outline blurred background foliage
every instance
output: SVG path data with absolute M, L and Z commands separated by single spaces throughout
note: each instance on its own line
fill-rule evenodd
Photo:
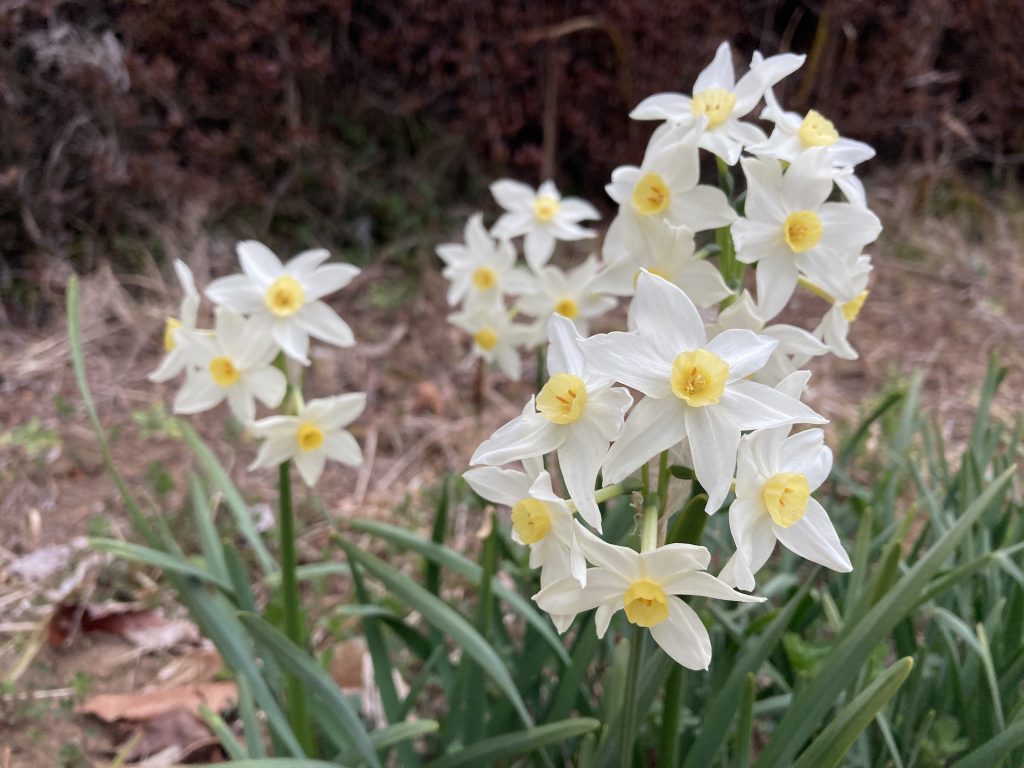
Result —
M 143 251 L 160 256 L 162 235 L 214 228 L 299 246 L 325 242 L 354 260 L 409 259 L 416 246 L 430 242 L 456 202 L 485 200 L 485 180 L 502 172 L 533 182 L 553 172 L 562 188 L 606 204 L 600 191 L 614 166 L 639 159 L 650 126 L 627 120 L 628 111 L 645 95 L 664 90 L 687 91 L 720 40 L 730 38 L 740 60 L 755 50 L 806 52 L 809 61 L 780 95 L 791 109 L 817 108 L 836 121 L 845 134 L 870 142 L 880 150 L 874 168 L 910 162 L 940 168 L 967 167 L 998 183 L 1016 179 L 1024 152 L 1024 65 L 1019 44 L 1020 0 L 911 0 L 871 4 L 856 0 L 725 2 L 672 1 L 458 2 L 307 0 L 6 0 L 0 6 L 0 294 L 16 323 L 20 296 L 66 278 L 54 265 L 88 271 L 105 259 L 130 272 Z

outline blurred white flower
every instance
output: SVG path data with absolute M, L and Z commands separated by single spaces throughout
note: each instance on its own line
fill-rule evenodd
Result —
M 802 557 L 840 572 L 852 571 L 852 565 L 825 510 L 811 495 L 827 479 L 832 463 L 832 453 L 824 443 L 824 433 L 819 429 L 810 429 L 788 437 L 788 427 L 757 431 L 742 438 L 738 454 L 736 497 L 729 509 L 729 524 L 737 550 L 719 576 L 724 581 L 748 592 L 756 587 L 754 577 L 774 550 L 776 541 Z
M 881 232 L 881 224 L 877 217 L 867 209 L 852 204 L 826 202 L 833 188 L 833 170 L 825 149 L 818 147 L 801 153 L 784 172 L 779 161 L 771 158 L 761 159 L 745 158 L 741 163 L 746 177 L 748 189 L 744 216 L 732 225 L 737 260 L 748 264 L 757 263 L 756 278 L 759 310 L 764 317 L 773 317 L 786 305 L 795 289 L 799 272 L 810 273 L 829 271 L 843 253 L 858 253 Z
M 353 346 L 354 338 L 350 328 L 321 298 L 348 285 L 359 272 L 359 268 L 346 264 L 324 264 L 330 253 L 323 249 L 310 250 L 299 254 L 285 264 L 262 243 L 252 240 L 239 242 L 235 247 L 243 273 L 214 280 L 206 290 L 206 295 L 214 302 L 251 317 L 259 331 L 271 337 L 288 357 L 307 365 L 310 336 L 340 347 Z
M 190 371 L 174 402 L 174 413 L 193 414 L 211 409 L 226 399 L 236 419 L 246 424 L 255 417 L 255 398 L 271 409 L 281 405 L 287 386 L 285 374 L 271 364 L 278 353 L 274 341 L 251 320 L 226 307 L 219 307 L 215 314 L 215 328 L 212 336 L 199 332 L 178 332 L 177 338 Z
M 274 416 L 252 423 L 249 430 L 264 441 L 249 469 L 275 467 L 292 459 L 307 486 L 313 487 L 318 481 L 328 459 L 354 467 L 362 464 L 363 459 L 361 449 L 352 434 L 344 429 L 363 412 L 366 402 L 366 393 L 352 393 L 309 401 L 298 416 Z
M 866 255 L 847 254 L 829 271 L 817 271 L 800 282 L 810 290 L 832 304 L 815 331 L 833 354 L 842 359 L 858 359 L 858 354 L 848 341 L 850 326 L 857 318 L 869 294 L 867 285 L 872 267 L 870 258 Z
M 796 423 L 825 423 L 825 419 L 797 400 L 764 385 L 747 379 L 766 364 L 778 341 L 743 329 L 729 329 L 708 341 L 703 321 L 694 305 L 680 289 L 661 278 L 642 271 L 631 311 L 636 330 L 598 335 L 580 342 L 588 368 L 641 391 L 646 397 L 636 404 L 603 463 L 603 478 L 606 483 L 618 483 L 645 462 L 688 438 L 696 477 L 708 493 L 707 512 L 714 513 L 727 496 L 735 467 L 736 453 L 742 431 Z
M 556 313 L 570 320 L 583 335 L 589 332 L 589 320 L 599 317 L 618 304 L 614 298 L 603 293 L 596 286 L 602 264 L 592 255 L 586 261 L 567 272 L 553 265 L 542 268 L 532 277 L 515 305 L 516 310 L 536 320 L 535 333 L 532 340 L 534 344 L 543 343 L 549 318 Z
M 167 317 L 163 338 L 164 356 L 156 370 L 149 374 L 149 380 L 155 382 L 163 382 L 175 377 L 186 368 L 186 356 L 178 338 L 180 331 L 195 331 L 200 301 L 200 297 L 195 287 L 193 275 L 187 265 L 181 260 L 175 260 L 174 269 L 182 289 L 183 295 L 178 318 Z
M 573 578 L 563 579 L 543 589 L 533 598 L 540 608 L 553 615 L 564 616 L 596 608 L 595 623 L 598 636 L 603 637 L 614 614 L 623 609 L 631 624 L 649 629 L 654 640 L 674 661 L 690 669 L 707 669 L 711 661 L 712 649 L 709 635 L 697 612 L 676 596 L 689 595 L 744 602 L 762 602 L 763 598 L 743 595 L 705 571 L 711 556 L 705 547 L 686 544 L 670 544 L 645 553 L 606 543 L 581 528 L 579 534 L 587 559 L 596 566 L 587 570 L 585 587 Z
M 523 183 L 507 179 L 492 182 L 490 189 L 496 201 L 505 211 L 492 228 L 492 235 L 502 239 L 524 236 L 524 255 L 529 266 L 536 271 L 545 265 L 553 254 L 556 241 L 572 241 L 591 238 L 596 235 L 596 231 L 578 225 L 580 221 L 600 219 L 600 214 L 591 204 L 580 198 L 563 198 L 552 181 L 544 181 L 537 190 Z
M 805 56 L 786 53 L 766 58 L 756 54 L 747 73 L 736 82 L 731 51 L 728 42 L 722 42 L 711 64 L 700 73 L 693 87 L 692 97 L 676 93 L 662 93 L 645 98 L 629 115 L 638 120 L 665 120 L 685 128 L 695 127 L 699 134 L 699 146 L 713 153 L 730 165 L 736 164 L 744 146 L 763 144 L 766 140 L 765 134 L 753 124 L 739 120 L 754 109 L 766 90 L 797 70 L 804 62 Z
M 614 295 L 629 296 L 634 294 L 640 270 L 645 269 L 679 287 L 699 307 L 710 307 L 733 293 L 725 283 L 718 269 L 704 259 L 701 253 L 696 251 L 693 233 L 685 227 L 662 222 L 658 225 L 646 228 L 642 236 L 628 243 L 610 243 L 606 240 L 604 251 L 606 266 L 594 283 L 594 288 Z M 614 234 L 609 230 L 609 238 Z
M 547 365 L 550 378 L 532 402 L 521 415 L 504 425 L 478 447 L 471 460 L 471 464 L 501 465 L 513 461 L 543 456 L 557 450 L 559 466 L 567 491 L 583 518 L 597 530 L 601 529 L 600 513 L 594 498 L 596 479 L 610 442 L 616 437 L 622 427 L 624 416 L 633 400 L 624 388 L 612 387 L 612 380 L 588 370 L 578 346 L 579 337 L 573 324 L 564 317 L 552 316 L 548 326 L 549 341 Z
M 490 364 L 494 364 L 507 376 L 513 380 L 518 380 L 522 374 L 522 366 L 519 349 L 536 334 L 532 327 L 514 323 L 509 312 L 500 301 L 495 303 L 483 301 L 470 303 L 459 312 L 449 315 L 448 321 L 471 336 L 473 341 L 473 353 Z
M 508 239 L 494 241 L 483 225 L 483 214 L 475 213 L 467 222 L 464 233 L 465 244 L 447 243 L 436 247 L 437 255 L 447 264 L 441 273 L 450 282 L 447 298 L 449 305 L 455 306 L 468 297 L 480 298 L 518 294 L 525 286 L 526 273 L 515 268 L 516 250 Z

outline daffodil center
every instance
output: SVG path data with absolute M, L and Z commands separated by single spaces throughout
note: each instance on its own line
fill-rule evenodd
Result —
M 483 266 L 476 269 L 472 275 L 472 282 L 475 288 L 482 291 L 494 288 L 499 283 L 499 277 L 496 271 L 491 267 L 487 266 Z
M 546 195 L 539 195 L 534 201 L 533 205 L 535 217 L 540 221 L 545 223 L 550 221 L 556 216 L 560 209 L 560 202 L 553 197 Z
M 798 135 L 802 143 L 808 146 L 817 147 L 830 146 L 838 141 L 839 135 L 832 122 L 815 110 L 809 110 L 798 131 Z
M 856 320 L 870 292 L 866 290 L 861 292 L 853 299 L 847 302 L 842 305 L 842 312 L 846 320 L 851 323 Z
M 310 423 L 301 423 L 296 434 L 296 440 L 301 451 L 306 452 L 317 450 L 323 445 L 324 439 L 324 432 L 317 426 Z
M 175 339 L 175 332 L 182 327 L 182 322 L 178 319 L 169 317 L 166 321 L 163 339 L 163 344 L 165 352 L 171 352 L 177 347 L 177 343 Z
M 669 610 L 667 598 L 663 588 L 655 582 L 645 579 L 640 579 L 632 583 L 624 594 L 624 607 L 627 618 L 631 623 L 641 627 L 648 628 L 656 625 L 668 618 Z
M 498 343 L 499 337 L 496 331 L 490 327 L 486 327 L 477 331 L 473 336 L 474 342 L 478 347 L 486 351 L 490 351 L 494 349 Z
M 275 280 L 266 291 L 264 298 L 265 305 L 272 314 L 278 317 L 290 317 L 300 310 L 304 303 L 305 293 L 301 283 L 290 275 L 282 275 Z
M 671 386 L 675 395 L 691 406 L 704 406 L 717 403 L 724 392 L 729 372 L 729 365 L 717 355 L 704 349 L 698 349 L 679 354 L 674 360 L 671 373 Z
M 546 504 L 538 499 L 526 498 L 518 502 L 511 510 L 512 523 L 515 531 L 523 543 L 527 545 L 537 543 L 547 536 L 551 527 L 551 516 Z
M 822 236 L 822 222 L 815 212 L 808 210 L 792 212 L 786 218 L 783 224 L 783 237 L 786 243 L 794 253 L 802 253 L 818 244 Z
M 798 522 L 804 516 L 810 495 L 810 489 L 805 475 L 801 473 L 791 473 L 786 472 L 773 475 L 764 486 L 762 493 L 762 499 L 773 522 L 782 527 L 787 528 Z
M 732 113 L 736 100 L 736 94 L 726 89 L 713 87 L 704 90 L 694 95 L 691 104 L 691 110 L 695 117 L 706 116 L 708 127 L 713 128 L 725 122 Z
M 579 312 L 579 308 L 577 302 L 573 299 L 569 297 L 563 297 L 556 302 L 554 312 L 570 320 L 575 318 Z
M 657 172 L 649 172 L 638 181 L 634 187 L 632 194 L 632 202 L 635 209 L 643 215 L 652 215 L 660 213 L 666 209 L 670 200 L 670 190 L 663 178 Z
M 237 382 L 240 377 L 240 372 L 231 359 L 226 356 L 220 356 L 212 359 L 209 365 L 209 369 L 211 376 L 216 384 L 224 389 L 232 386 Z
M 550 378 L 541 390 L 536 399 L 536 409 L 550 421 L 556 424 L 569 424 L 578 420 L 582 415 L 586 404 L 587 396 L 586 388 L 583 381 L 577 376 L 566 373 L 560 373 Z

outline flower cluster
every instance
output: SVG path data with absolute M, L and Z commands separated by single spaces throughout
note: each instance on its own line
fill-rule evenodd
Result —
M 537 191 L 503 180 L 492 189 L 506 211 L 488 237 L 479 214 L 467 225 L 466 246 L 441 246 L 453 302 L 479 294 L 520 296 L 518 308 L 547 325 L 547 381 L 517 416 L 477 447 L 464 478 L 481 497 L 511 508 L 513 539 L 530 547 L 530 565 L 540 569 L 541 589 L 533 598 L 563 632 L 581 611 L 596 609 L 596 630 L 602 636 L 619 608 L 681 665 L 701 670 L 710 664 L 712 646 L 702 621 L 680 595 L 755 602 L 756 577 L 778 542 L 798 555 L 837 571 L 850 571 L 850 561 L 825 510 L 811 495 L 828 476 L 833 458 L 820 427 L 827 420 L 801 401 L 811 373 L 801 369 L 815 355 L 857 356 L 846 337 L 865 299 L 871 260 L 861 251 L 880 235 L 880 221 L 869 209 L 853 167 L 874 154 L 869 146 L 840 137 L 832 123 L 813 109 L 803 116 L 781 110 L 771 88 L 802 65 L 802 55 L 753 56 L 748 73 L 736 80 L 731 49 L 724 42 L 689 94 L 659 94 L 643 100 L 630 117 L 659 121 L 640 165 L 616 168 L 606 190 L 619 209 L 604 238 L 600 259 L 591 258 L 567 281 L 545 276 L 555 240 L 584 237 L 576 223 L 594 212 L 579 201 L 560 200 L 550 182 Z M 666 523 L 688 495 L 702 500 L 708 516 L 726 509 L 735 550 L 712 576 L 710 551 L 695 543 L 666 543 Z M 589 336 L 581 311 L 561 312 L 557 304 L 571 290 L 600 294 L 602 312 L 608 295 L 631 297 L 627 329 Z M 639 551 L 603 539 L 601 501 L 637 490 L 644 521 Z M 829 306 L 815 329 L 775 322 L 799 286 L 826 301 Z M 495 349 L 502 333 L 518 332 L 500 306 L 485 341 L 483 311 L 470 302 L 454 321 L 477 335 L 477 349 Z M 720 186 L 701 184 L 701 149 L 715 155 Z M 532 277 L 518 272 L 508 238 L 522 235 Z M 770 136 L 748 119 L 763 99 L 761 118 L 775 124 Z M 745 183 L 745 194 L 731 199 L 736 171 Z M 744 271 L 752 269 L 754 295 L 744 288 Z M 544 279 L 556 289 L 547 294 L 535 287 Z M 669 469 L 693 481 L 675 481 Z
M 149 379 L 160 382 L 186 374 L 174 402 L 174 413 L 194 414 L 210 410 L 226 400 L 233 415 L 263 442 L 251 469 L 277 466 L 292 460 L 309 487 L 317 482 L 328 459 L 356 467 L 362 463 L 362 453 L 353 436 L 344 429 L 362 413 L 367 398 L 361 392 L 302 402 L 299 370 L 308 364 L 311 337 L 344 348 L 356 343 L 351 329 L 322 299 L 348 285 L 360 270 L 348 264 L 325 263 L 330 254 L 321 248 L 304 252 L 284 263 L 262 243 L 245 240 L 235 246 L 243 273 L 214 280 L 204 292 L 216 305 L 213 329 L 197 328 L 200 299 L 190 269 L 180 260 L 174 266 L 184 294 L 178 318 L 167 319 L 164 335 L 164 358 Z M 256 420 L 256 400 L 271 410 L 284 406 L 287 413 Z

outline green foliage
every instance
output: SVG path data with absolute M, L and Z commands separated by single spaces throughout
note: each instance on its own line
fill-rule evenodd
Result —
M 495 517 L 476 561 L 445 546 L 455 509 L 468 506 L 484 520 L 484 506 L 457 477 L 446 479 L 438 491 L 429 538 L 376 521 L 352 521 L 352 532 L 332 537 L 346 559 L 302 566 L 298 580 L 338 575 L 352 579 L 354 604 L 342 608 L 338 633 L 358 619 L 373 662 L 373 674 L 387 726 L 373 730 L 330 677 L 320 656 L 276 629 L 255 597 L 280 588 L 282 571 L 253 525 L 250 510 L 209 447 L 183 422 L 174 427 L 199 460 L 188 487 L 198 552 L 184 553 L 159 514 L 141 509 L 110 463 L 143 545 L 97 537 L 93 546 L 162 571 L 207 637 L 217 646 L 238 685 L 242 740 L 214 712 L 203 715 L 237 766 L 424 765 L 446 768 L 462 765 L 616 766 L 635 712 L 636 749 L 622 749 L 625 764 L 723 768 L 791 766 L 869 768 L 1004 768 L 1024 764 L 1024 647 L 1024 505 L 1014 479 L 1024 426 L 992 420 L 989 404 L 1004 372 L 993 366 L 983 388 L 970 440 L 954 460 L 937 429 L 919 409 L 920 379 L 884 396 L 847 430 L 823 502 L 851 547 L 852 574 L 833 574 L 780 551 L 758 578 L 765 604 L 691 603 L 710 627 L 714 656 L 709 672 L 694 672 L 678 667 L 640 632 L 635 645 L 623 641 L 629 626 L 619 614 L 603 639 L 596 638 L 592 614 L 583 614 L 562 637 L 528 598 L 539 586 L 523 548 L 510 543 L 506 524 Z M 694 517 L 692 501 L 667 521 L 672 540 L 728 541 L 725 515 Z M 313 702 L 314 740 L 297 738 L 284 702 L 287 679 L 298 679 Z M 72 355 L 86 408 L 109 463 L 106 439 L 88 392 L 77 324 L 75 284 L 69 291 Z M 635 538 L 634 509 L 621 496 L 604 503 L 605 532 L 611 541 Z M 234 543 L 219 530 L 209 501 L 216 491 L 256 560 L 252 574 Z M 638 681 L 632 696 L 626 697 L 626 679 Z

